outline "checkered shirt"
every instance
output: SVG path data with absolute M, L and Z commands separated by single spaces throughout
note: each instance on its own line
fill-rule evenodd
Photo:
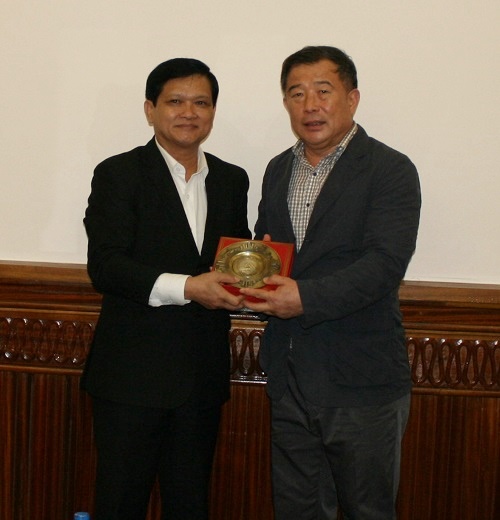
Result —
M 288 207 L 296 239 L 296 247 L 298 252 L 303 243 L 309 221 L 311 215 L 317 198 L 325 181 L 336 163 L 357 131 L 357 124 L 354 122 L 353 126 L 335 149 L 329 155 L 324 157 L 314 168 L 305 157 L 304 144 L 300 139 L 293 147 L 294 159 L 288 193 Z

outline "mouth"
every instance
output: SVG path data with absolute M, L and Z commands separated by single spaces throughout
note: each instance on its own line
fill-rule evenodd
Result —
M 197 125 L 193 124 L 180 124 L 175 127 L 181 130 L 194 130 L 198 128 Z
M 304 126 L 309 129 L 316 129 L 320 128 L 325 124 L 324 121 L 320 121 L 317 120 L 313 121 L 308 121 L 304 123 Z

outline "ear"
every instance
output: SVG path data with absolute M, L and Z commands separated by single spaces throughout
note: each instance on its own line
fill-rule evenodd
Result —
M 153 103 L 149 100 L 145 100 L 144 105 L 144 112 L 149 126 L 153 126 L 153 115 L 154 107 Z
M 359 104 L 360 98 L 360 93 L 358 89 L 352 89 L 348 94 L 348 102 L 350 109 L 351 114 L 353 117 L 355 113 Z

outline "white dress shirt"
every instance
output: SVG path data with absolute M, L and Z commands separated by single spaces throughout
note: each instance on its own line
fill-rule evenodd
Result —
M 208 173 L 208 167 L 205 155 L 200 148 L 198 152 L 198 169 L 186 183 L 186 171 L 184 166 L 179 163 L 156 141 L 158 147 L 167 164 L 178 192 L 198 250 L 201 254 L 204 238 L 207 209 L 207 202 L 205 180 Z M 191 301 L 184 298 L 184 289 L 186 281 L 189 275 L 170 273 L 163 273 L 157 279 L 150 294 L 149 305 L 156 307 L 163 305 L 185 305 Z

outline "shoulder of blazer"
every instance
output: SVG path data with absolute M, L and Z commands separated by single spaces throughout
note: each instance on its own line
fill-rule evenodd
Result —
M 272 170 L 277 168 L 281 168 L 288 163 L 288 162 L 293 156 L 293 149 L 294 148 L 290 147 L 271 159 L 267 167 L 267 170 Z
M 93 185 L 106 185 L 113 190 L 116 196 L 127 197 L 148 185 L 159 193 L 168 194 L 175 199 L 176 189 L 167 165 L 153 138 L 147 144 L 108 158 L 97 166 L 94 173 Z
M 136 166 L 142 167 L 145 165 L 152 167 L 165 166 L 165 162 L 159 151 L 153 138 L 145 145 L 139 146 L 130 150 L 107 158 L 97 165 L 96 169 L 105 168 L 130 168 Z
M 136 152 L 138 153 L 140 159 L 147 165 L 153 168 L 159 167 L 164 168 L 166 167 L 166 163 L 157 145 L 154 137 L 145 145 L 137 148 L 131 151 L 131 153 Z
M 385 161 L 389 158 L 403 158 L 406 160 L 411 162 L 406 155 L 394 149 L 382 142 L 368 135 L 364 129 L 358 124 L 358 130 L 344 153 L 360 157 L 364 155 L 371 154 L 375 163 L 379 160 Z
M 244 190 L 248 191 L 249 185 L 249 178 L 246 171 L 241 167 L 225 161 L 209 153 L 205 152 L 209 172 L 206 179 L 206 186 L 223 191 L 230 189 Z
M 352 155 L 358 157 L 369 153 L 373 146 L 375 140 L 369 136 L 366 132 L 363 127 L 358 124 L 357 130 L 351 141 L 348 145 L 343 155 Z
M 221 172 L 225 172 L 232 171 L 230 172 L 238 171 L 246 175 L 245 170 L 241 167 L 237 165 L 227 162 L 214 155 L 204 151 L 207 162 L 208 168 L 209 166 L 209 171 Z

